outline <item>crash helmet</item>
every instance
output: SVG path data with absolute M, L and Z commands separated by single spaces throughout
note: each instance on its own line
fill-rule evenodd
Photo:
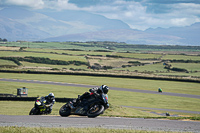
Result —
M 54 94 L 53 93 L 49 93 L 48 96 L 49 99 L 54 99 Z
M 107 94 L 109 90 L 109 87 L 106 85 L 102 85 L 100 88 L 101 91 L 105 94 Z

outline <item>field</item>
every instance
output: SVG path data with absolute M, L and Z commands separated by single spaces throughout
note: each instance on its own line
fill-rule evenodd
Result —
M 196 80 L 200 80 L 200 46 L 161 46 L 135 45 L 111 42 L 90 42 L 86 43 L 82 42 L 37 42 L 9 42 L 6 44 L 1 44 L 0 49 L 0 70 L 17 71 L 33 71 L 58 72 L 63 73 L 67 72 L 80 73 L 96 73 L 118 75 L 125 75 L 147 77 L 170 78 L 185 79 Z M 34 60 L 30 57 L 36 58 Z
M 185 94 L 200 95 L 199 83 L 161 80 L 155 80 L 127 78 L 120 78 L 93 76 L 81 76 L 67 75 L 69 73 L 94 73 L 112 75 L 151 77 L 163 77 L 177 79 L 185 79 L 193 81 L 200 81 L 200 50 L 198 46 L 194 47 L 170 46 L 143 46 L 106 42 L 100 42 L 96 43 L 92 42 L 88 43 L 74 42 L 66 42 L 62 43 L 56 42 L 46 43 L 42 42 L 38 43 L 28 42 L 10 42 L 6 44 L 1 44 L 0 50 L 0 71 L 11 71 L 17 73 L 0 73 L 0 78 L 15 79 L 34 80 L 58 82 L 92 85 L 98 86 L 105 84 L 112 88 L 113 87 L 117 87 L 133 89 L 157 91 L 160 86 L 164 92 L 178 93 Z M 199 105 L 200 101 L 199 99 L 162 95 L 141 93 L 111 90 L 109 93 L 109 103 L 111 104 L 111 108 L 106 111 L 104 115 L 113 116 L 136 117 L 148 117 L 159 118 L 161 113 L 165 113 L 167 111 L 162 111 L 146 109 L 125 108 L 121 106 L 129 106 L 155 108 L 181 110 L 196 111 L 200 110 Z M 50 92 L 54 93 L 56 97 L 60 97 L 75 98 L 79 95 L 90 89 L 86 88 L 64 86 L 27 83 L 9 82 L 0 81 L 0 93 L 16 94 L 17 90 L 16 89 L 24 86 L 28 88 L 28 96 L 42 96 L 46 95 Z M 30 110 L 33 106 L 33 102 L 23 102 L 1 101 L 0 104 L 4 109 L 0 111 L 0 114 L 23 115 L 27 115 Z M 175 112 L 171 112 L 169 113 L 181 117 L 194 117 L 199 118 L 200 114 L 195 114 Z M 58 72 L 66 75 L 46 74 L 29 74 L 30 70 L 32 72 Z M 52 115 L 58 115 L 58 111 L 63 103 L 56 103 Z M 14 113 L 9 106 L 20 107 Z

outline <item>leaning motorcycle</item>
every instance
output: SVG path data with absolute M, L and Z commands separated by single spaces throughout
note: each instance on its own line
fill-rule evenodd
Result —
M 91 93 L 89 98 L 81 100 L 77 105 L 76 107 L 72 108 L 72 106 L 71 106 L 74 101 L 70 101 L 61 107 L 59 111 L 60 116 L 65 117 L 69 116 L 70 115 L 75 115 L 88 116 L 89 118 L 93 118 L 98 116 L 104 112 L 107 108 L 109 108 L 108 100 L 108 96 L 107 94 L 103 94 Z
M 35 102 L 34 106 L 31 110 L 29 114 L 30 115 L 39 115 L 46 114 L 50 114 L 51 112 L 50 108 L 45 106 L 46 101 L 44 97 L 39 97 L 41 98 L 37 98 Z

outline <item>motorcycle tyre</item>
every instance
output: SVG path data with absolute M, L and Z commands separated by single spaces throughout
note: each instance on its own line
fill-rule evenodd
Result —
M 33 107 L 30 112 L 29 115 L 39 115 L 39 114 L 35 107 Z
M 71 113 L 71 108 L 67 105 L 66 104 L 62 106 L 59 111 L 60 116 L 64 117 L 68 117 Z M 66 111 L 65 112 L 61 110 L 65 110 L 63 109 L 66 108 Z
M 94 118 L 100 115 L 101 114 L 103 114 L 104 110 L 104 106 L 103 105 L 99 105 L 99 110 L 98 108 L 97 112 L 91 114 L 90 111 L 90 109 L 88 110 L 87 115 L 89 118 Z

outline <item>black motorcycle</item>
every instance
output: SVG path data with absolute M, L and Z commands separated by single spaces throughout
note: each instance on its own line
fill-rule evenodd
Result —
M 75 107 L 72 107 L 72 103 L 75 101 L 70 101 L 61 107 L 59 111 L 60 116 L 65 117 L 69 116 L 70 115 L 76 115 L 87 116 L 91 118 L 93 118 L 99 116 L 101 113 L 102 115 L 105 109 L 109 108 L 108 100 L 108 96 L 107 94 L 103 94 L 91 93 L 89 98 L 81 100 Z
M 30 115 L 35 115 L 50 114 L 51 112 L 50 107 L 46 107 L 45 105 L 46 101 L 44 97 L 39 97 L 41 98 L 37 98 L 35 102 L 34 106 L 31 110 L 29 114 Z

